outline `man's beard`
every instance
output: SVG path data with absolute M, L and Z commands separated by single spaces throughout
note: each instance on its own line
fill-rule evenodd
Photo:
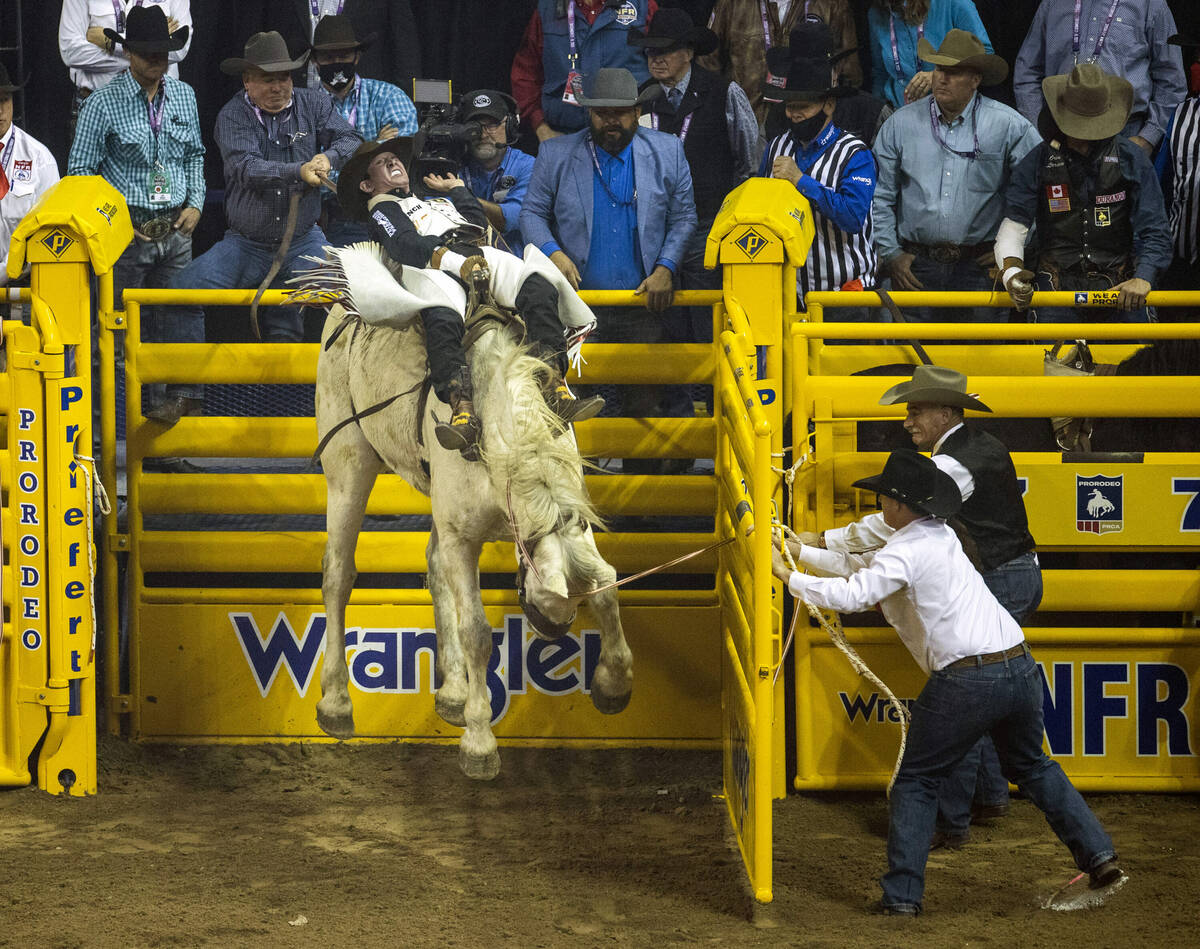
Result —
M 617 155 L 627 147 L 636 133 L 636 126 L 629 128 L 621 126 L 614 128 L 605 128 L 598 132 L 593 128 L 593 137 L 599 145 L 611 154 Z
M 471 146 L 471 153 L 473 160 L 483 163 L 494 159 L 500 152 L 500 146 L 493 142 L 489 141 L 479 141 Z

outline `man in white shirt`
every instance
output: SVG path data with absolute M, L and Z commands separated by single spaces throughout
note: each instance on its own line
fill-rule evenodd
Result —
M 59 180 L 58 167 L 50 151 L 41 143 L 13 124 L 13 95 L 22 85 L 12 83 L 6 68 L 0 62 L 0 287 L 8 282 L 7 268 L 10 239 L 18 224 L 45 192 Z
M 953 478 L 916 450 L 904 449 L 891 453 L 881 474 L 856 481 L 853 486 L 877 492 L 886 524 L 893 532 L 881 549 L 863 554 L 841 553 L 795 543 L 788 545 L 797 562 L 822 572 L 823 578 L 792 571 L 778 550 L 773 548 L 773 571 L 793 595 L 821 608 L 856 613 L 878 605 L 920 667 L 931 676 L 914 704 L 906 751 L 889 801 L 888 871 L 881 879 L 883 897 L 877 909 L 886 915 L 914 916 L 921 913 L 925 866 L 936 821 L 940 783 L 986 733 L 993 738 L 1006 775 L 1042 810 L 1055 833 L 1069 847 L 1079 869 L 1090 874 L 1092 887 L 1108 886 L 1121 878 L 1112 841 L 1062 770 L 1043 750 L 1042 676 L 1015 620 L 996 600 L 964 552 L 955 531 L 944 521 L 961 508 L 961 493 Z

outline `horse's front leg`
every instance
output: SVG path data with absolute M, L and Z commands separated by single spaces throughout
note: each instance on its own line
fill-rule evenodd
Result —
M 434 611 L 437 640 L 437 667 L 440 683 L 436 693 L 435 708 L 439 716 L 448 723 L 460 727 L 466 724 L 464 709 L 467 701 L 467 671 L 459 631 L 460 627 L 454 589 L 449 579 L 439 541 L 436 522 L 431 529 L 427 552 L 428 576 Z
M 459 763 L 464 773 L 473 779 L 490 780 L 499 773 L 500 761 L 496 740 L 491 729 L 491 703 L 487 680 L 487 669 L 493 649 L 492 630 L 484 612 L 479 585 L 478 564 L 482 543 L 475 540 L 468 541 L 449 530 L 439 534 L 438 556 L 439 568 L 451 590 L 458 619 L 458 636 L 467 671 L 467 686 L 464 710 L 465 730 L 460 742 Z
M 632 653 L 625 638 L 619 614 L 617 590 L 613 589 L 599 594 L 590 599 L 590 607 L 600 626 L 601 640 L 600 658 L 593 673 L 590 689 L 592 701 L 596 709 L 604 714 L 615 714 L 624 710 L 630 701 L 633 685 Z

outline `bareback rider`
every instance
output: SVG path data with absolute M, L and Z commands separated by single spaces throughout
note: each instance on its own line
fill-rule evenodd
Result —
M 402 136 L 382 143 L 368 142 L 359 147 L 343 169 L 338 182 L 338 198 L 346 215 L 367 221 L 368 237 L 382 245 L 393 261 L 410 267 L 438 269 L 454 275 L 483 298 L 490 296 L 492 273 L 480 250 L 487 233 L 487 217 L 477 198 L 470 192 L 460 177 L 426 174 L 424 184 L 434 195 L 426 200 L 412 195 L 406 166 L 411 159 L 412 139 Z M 472 380 L 463 349 L 464 315 L 446 306 L 430 306 L 421 311 L 432 385 L 437 397 L 452 408 L 450 423 L 438 423 L 434 433 L 443 447 L 473 458 L 482 428 L 474 412 Z M 566 423 L 593 418 L 605 404 L 601 397 L 576 399 L 563 380 L 567 367 L 566 341 L 559 315 L 559 290 L 540 273 L 529 273 L 518 285 L 514 306 L 524 321 L 534 355 L 543 360 L 551 370 L 545 393 L 548 405 Z M 513 256 L 512 265 L 519 269 L 522 263 Z

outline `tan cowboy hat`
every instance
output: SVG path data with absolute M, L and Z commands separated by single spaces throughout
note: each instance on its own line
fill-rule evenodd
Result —
M 411 165 L 413 138 L 406 136 L 398 136 L 384 142 L 368 141 L 361 144 L 346 162 L 339 174 L 337 184 L 338 201 L 346 215 L 356 220 L 365 220 L 368 215 L 368 202 L 372 196 L 362 191 L 359 186 L 366 176 L 368 167 L 372 159 L 381 152 L 390 152 L 398 156 L 407 170 Z
M 1113 137 L 1123 129 L 1132 110 L 1133 98 L 1133 85 L 1123 78 L 1106 73 L 1094 63 L 1078 64 L 1069 74 L 1046 77 L 1042 83 L 1044 97 L 1055 122 L 1064 135 L 1084 141 L 1097 141 Z
M 922 365 L 916 367 L 910 380 L 898 384 L 887 390 L 879 400 L 879 405 L 891 405 L 899 403 L 920 402 L 971 409 L 984 412 L 992 412 L 990 408 L 966 391 L 967 379 L 965 375 L 950 368 L 931 365 Z
M 1004 81 L 1008 74 L 1008 64 L 999 56 L 988 53 L 980 39 L 970 32 L 959 29 L 951 29 L 944 37 L 936 51 L 930 42 L 922 36 L 918 42 L 918 56 L 921 60 L 935 65 L 972 68 L 982 74 L 981 84 L 987 86 L 996 85 Z
M 239 75 L 249 69 L 259 69 L 267 73 L 290 72 L 304 66 L 309 54 L 307 50 L 297 59 L 291 59 L 286 42 L 280 33 L 276 31 L 254 33 L 245 43 L 243 57 L 228 58 L 220 63 L 221 72 L 232 75 Z

